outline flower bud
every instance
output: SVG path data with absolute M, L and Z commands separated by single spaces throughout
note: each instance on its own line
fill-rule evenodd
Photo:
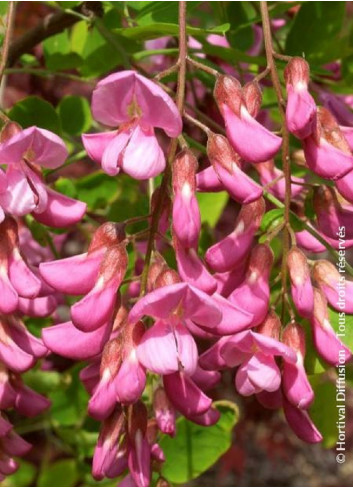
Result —
M 322 185 L 314 190 L 313 204 L 317 219 L 318 226 L 322 233 L 335 240 L 338 240 L 339 234 L 342 228 L 345 228 L 345 239 L 353 239 L 353 211 L 347 208 L 342 207 L 338 201 L 334 188 Z
M 168 398 L 165 391 L 162 387 L 158 387 L 154 393 L 153 403 L 153 407 L 159 429 L 164 433 L 170 436 L 175 436 L 176 427 L 175 422 L 175 410 Z
M 184 248 L 195 248 L 197 245 L 201 227 L 201 218 L 198 203 L 195 195 L 196 187 L 196 183 L 195 176 L 198 164 L 196 159 L 191 151 L 185 150 L 178 154 L 173 164 L 173 177 L 172 181 L 174 194 L 173 207 L 173 231 Z
M 291 290 L 293 301 L 300 315 L 304 317 L 310 317 L 313 310 L 314 300 L 313 289 L 310 277 L 310 271 L 306 257 L 302 251 L 294 245 L 290 250 L 287 257 L 287 263 L 291 284 Z
M 224 105 L 228 106 L 235 114 L 240 115 L 240 110 L 242 99 L 242 89 L 241 85 L 238 80 L 228 75 L 218 75 L 214 89 L 214 97 L 223 116 L 223 109 Z
M 273 309 L 270 309 L 264 321 L 256 328 L 256 332 L 279 341 L 281 327 L 281 323 L 280 319 Z
M 257 81 L 251 81 L 246 84 L 243 88 L 243 98 L 247 109 L 250 115 L 255 118 L 258 114 L 260 110 L 262 102 L 262 97 L 261 90 Z
M 287 361 L 284 357 L 282 383 L 285 396 L 292 405 L 301 409 L 306 409 L 310 406 L 314 399 L 314 393 L 309 382 L 304 368 L 305 346 L 305 335 L 304 331 L 300 325 L 294 322 L 290 322 L 283 331 L 282 339 L 283 343 L 293 349 L 297 355 L 297 360 L 295 364 Z
M 323 291 L 328 301 L 333 308 L 340 311 L 343 311 L 348 314 L 353 314 L 353 282 L 346 280 L 344 276 L 340 273 L 334 265 L 326 260 L 319 260 L 315 262 L 313 270 L 313 277 L 322 291 Z
M 287 85 L 291 85 L 297 90 L 306 89 L 309 83 L 310 79 L 310 69 L 309 65 L 306 60 L 300 57 L 293 57 L 288 63 L 284 71 L 284 78 Z
M 350 361 L 352 357 L 351 351 L 344 345 L 336 334 L 331 325 L 329 318 L 326 298 L 321 290 L 314 288 L 314 312 L 311 321 L 314 343 L 319 354 L 325 361 L 331 365 L 338 366 L 343 356 L 346 362 Z
M 262 196 L 262 188 L 245 173 L 240 169 L 240 157 L 232 148 L 227 139 L 222 135 L 211 133 L 208 138 L 207 147 L 207 153 L 215 173 L 221 183 L 233 199 L 242 204 L 246 204 L 258 199 Z
M 22 130 L 21 126 L 17 123 L 12 121 L 10 121 L 5 123 L 5 124 L 1 130 L 0 135 L 0 143 L 4 143 L 11 138 L 22 131 Z
M 95 232 L 92 239 L 89 247 L 88 252 L 91 253 L 101 248 L 108 248 L 117 244 L 121 243 L 126 237 L 125 232 L 125 223 L 120 223 L 106 222 L 99 227 Z

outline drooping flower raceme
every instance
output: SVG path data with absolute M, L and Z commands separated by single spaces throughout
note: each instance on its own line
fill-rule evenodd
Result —
M 103 170 L 110 175 L 116 175 L 122 170 L 133 178 L 142 180 L 157 176 L 165 169 L 165 158 L 161 147 L 155 135 L 155 128 L 160 128 L 170 137 L 176 137 L 181 133 L 182 123 L 180 115 L 173 101 L 165 91 L 152 81 L 133 71 L 128 70 L 113 74 L 100 81 L 93 93 L 92 100 L 92 111 L 95 119 L 106 126 L 115 128 L 119 126 L 118 130 L 94 134 L 86 134 L 82 135 L 83 143 L 90 157 L 102 165 Z

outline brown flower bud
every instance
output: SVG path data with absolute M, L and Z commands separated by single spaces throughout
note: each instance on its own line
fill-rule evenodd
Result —
M 126 237 L 125 232 L 125 225 L 122 223 L 118 223 L 108 222 L 101 225 L 95 232 L 91 241 L 88 251 L 89 254 L 101 248 L 108 248 L 111 246 L 121 243 Z
M 252 117 L 256 117 L 258 114 L 261 107 L 262 101 L 262 97 L 261 90 L 257 81 L 251 81 L 246 84 L 243 89 L 243 98 L 245 102 L 246 107 L 249 113 Z
M 281 323 L 280 319 L 273 309 L 270 309 L 263 323 L 259 325 L 256 329 L 257 333 L 259 333 L 272 338 L 279 340 L 280 333 L 281 327 Z
M 141 433 L 143 437 L 146 435 L 147 427 L 148 416 L 146 407 L 144 403 L 139 401 L 134 404 L 129 406 L 128 409 L 127 424 L 128 422 L 128 435 L 130 440 L 135 443 L 136 436 L 137 432 Z
M 198 163 L 196 158 L 193 153 L 189 150 L 184 150 L 177 155 L 174 161 L 173 166 L 173 171 L 172 182 L 174 193 L 178 192 L 182 192 L 186 191 L 186 187 L 188 187 L 187 191 L 193 193 L 196 191 L 196 184 L 195 175 L 198 167 Z
M 21 126 L 18 123 L 10 121 L 6 122 L 0 133 L 0 143 L 4 143 L 17 134 L 22 130 Z
M 308 264 L 307 259 L 304 253 L 297 247 L 293 246 L 288 253 L 287 260 L 287 264 L 289 272 L 291 282 L 295 285 L 299 286 L 304 284 L 310 277 L 310 270 Z
M 305 333 L 304 329 L 297 323 L 291 321 L 285 328 L 282 335 L 282 342 L 293 349 L 300 357 L 301 361 L 303 361 L 306 352 Z
M 155 283 L 155 288 L 163 287 L 169 285 L 170 285 L 182 282 L 178 274 L 175 270 L 169 268 L 167 269 L 162 271 L 158 276 Z
M 293 86 L 297 86 L 300 84 L 307 86 L 309 82 L 310 78 L 310 68 L 308 63 L 303 58 L 299 57 L 295 57 L 290 60 L 285 68 L 284 73 L 284 78 L 287 85 L 289 84 Z
M 216 172 L 217 167 L 216 163 L 220 164 L 224 168 L 230 173 L 232 173 L 232 166 L 235 164 L 240 167 L 240 157 L 233 149 L 228 140 L 225 136 L 219 134 L 211 133 L 208 138 L 207 145 L 207 155 Z
M 235 114 L 239 115 L 242 101 L 242 89 L 241 85 L 238 80 L 230 76 L 226 75 L 219 75 L 217 79 L 214 89 L 214 97 L 222 114 L 223 111 L 223 105 L 227 105 Z
M 347 154 L 351 154 L 351 152 L 348 143 L 343 134 L 336 120 L 329 110 L 323 107 L 318 107 L 317 111 L 318 125 L 320 129 L 318 130 L 321 137 L 322 137 L 329 143 L 338 149 Z

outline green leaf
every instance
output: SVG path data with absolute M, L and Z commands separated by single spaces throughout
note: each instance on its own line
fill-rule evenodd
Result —
M 78 136 L 90 129 L 92 122 L 90 107 L 89 103 L 86 98 L 78 96 L 65 96 L 60 102 L 57 108 L 58 113 L 60 118 L 63 131 L 71 135 Z
M 315 2 L 304 2 L 296 15 L 290 31 L 286 40 L 285 53 L 289 55 L 305 56 L 308 60 L 320 63 L 326 63 L 342 57 L 347 48 L 347 37 L 343 37 L 341 33 L 345 16 L 346 8 L 344 2 L 320 1 Z M 335 42 L 331 42 L 334 38 Z
M 3 16 L 7 14 L 8 8 L 8 3 L 10 2 L 6 1 L 1 1 L 0 4 L 0 16 Z
M 55 133 L 59 134 L 61 133 L 61 129 L 59 117 L 53 106 L 48 102 L 36 96 L 30 96 L 16 103 L 9 112 L 10 119 L 16 121 L 24 128 L 26 128 L 35 125 L 41 128 L 47 129 Z
M 75 486 L 79 478 L 76 462 L 74 459 L 63 459 L 53 463 L 48 466 L 44 466 L 43 469 L 38 478 L 38 487 L 70 487 Z
M 81 57 L 76 53 L 72 51 L 70 41 L 68 30 L 64 30 L 64 31 L 54 36 L 47 38 L 43 43 L 43 47 L 45 62 L 48 69 L 53 71 L 77 68 L 82 62 Z
M 77 195 L 77 191 L 75 183 L 76 182 L 71 179 L 63 177 L 59 177 L 59 178 L 55 183 L 55 189 L 59 192 L 64 194 L 74 199 Z
M 264 215 L 261 222 L 260 229 L 265 232 L 275 228 L 283 219 L 284 211 L 284 209 L 272 209 L 264 214 Z
M 182 417 L 177 420 L 177 432 L 175 438 L 163 436 L 160 442 L 161 447 L 166 457 L 166 461 L 162 467 L 162 475 L 169 481 L 174 484 L 182 484 L 197 477 L 208 469 L 228 450 L 231 445 L 232 439 L 232 431 L 234 426 L 238 420 L 238 409 L 234 404 L 220 401 L 215 407 L 221 412 L 221 416 L 217 424 L 209 427 L 199 426 Z
M 138 25 L 146 25 L 158 22 L 159 23 L 178 23 L 178 2 L 162 1 L 152 1 L 150 2 L 130 2 L 130 6 L 132 10 L 136 10 L 138 12 L 134 19 L 135 19 Z M 187 16 L 203 2 L 197 1 L 195 2 L 187 2 Z
M 74 426 L 81 422 L 85 417 L 89 396 L 79 379 L 79 372 L 82 367 L 81 365 L 77 365 L 64 373 L 62 385 L 60 389 L 49 393 L 49 397 L 52 401 L 51 414 L 53 422 L 60 426 Z
M 315 394 L 315 401 L 309 412 L 314 423 L 323 436 L 323 447 L 330 448 L 335 445 L 337 438 L 337 430 L 336 421 L 338 421 L 338 413 L 336 403 L 336 388 L 331 382 L 322 380 L 322 376 L 317 375 L 309 377 Z
M 199 204 L 201 215 L 202 222 L 208 224 L 212 227 L 214 227 L 218 221 L 228 200 L 229 195 L 225 192 L 220 192 L 218 193 L 197 193 L 197 199 Z
M 115 29 L 115 32 L 126 38 L 140 41 L 158 38 L 164 36 L 179 36 L 179 27 L 177 23 L 153 23 L 147 25 L 125 28 Z M 188 26 L 187 29 L 187 34 L 194 36 L 204 37 L 211 33 L 223 34 L 229 31 L 230 23 L 225 24 L 208 29 L 204 29 Z
M 89 210 L 95 210 L 99 208 L 106 208 L 106 206 L 117 198 L 119 189 L 117 179 L 107 175 L 100 171 L 86 176 L 76 181 L 76 190 L 77 192 L 75 197 L 87 203 Z
M 32 464 L 28 462 L 22 460 L 19 469 L 13 474 L 6 478 L 2 485 L 6 487 L 27 487 L 32 486 L 36 473 L 36 467 Z M 3 3 L 5 2 L 0 2 Z
M 48 392 L 56 390 L 61 384 L 61 375 L 57 372 L 53 371 L 33 370 L 33 369 L 23 374 L 23 377 L 27 385 L 36 391 L 41 392 L 39 393 L 47 394 Z

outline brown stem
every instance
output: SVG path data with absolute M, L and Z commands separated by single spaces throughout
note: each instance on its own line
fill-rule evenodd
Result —
M 188 57 L 187 60 L 190 64 L 194 67 L 210 74 L 215 77 L 219 76 L 219 72 L 215 69 L 209 66 L 204 63 L 197 61 L 190 57 Z
M 282 145 L 282 154 L 283 170 L 285 182 L 284 217 L 283 250 L 281 271 L 282 281 L 282 292 L 283 296 L 282 307 L 282 320 L 284 319 L 285 305 L 285 296 L 287 292 L 287 257 L 290 245 L 290 214 L 291 192 L 291 175 L 289 153 L 289 133 L 287 129 L 284 106 L 285 104 L 279 77 L 275 63 L 270 20 L 266 1 L 260 1 L 260 7 L 262 20 L 265 48 L 268 68 L 269 68 L 273 85 L 276 95 L 278 103 L 278 109 L 281 117 L 283 142 Z
M 167 164 L 159 190 L 156 203 L 154 207 L 148 239 L 144 266 L 141 278 L 141 288 L 140 297 L 146 293 L 148 275 L 152 254 L 154 247 L 155 236 L 158 231 L 158 227 L 160 216 L 164 207 L 164 201 L 167 195 L 169 183 L 172 172 L 172 165 L 178 146 L 178 138 L 173 138 L 170 143 L 167 160 Z M 176 97 L 176 104 L 180 114 L 182 116 L 184 107 L 185 97 L 186 70 L 187 52 L 186 21 L 186 1 L 179 1 L 179 40 L 178 75 L 178 79 Z
M 189 114 L 184 111 L 183 117 L 192 124 L 198 127 L 208 135 L 212 132 L 209 128 L 209 127 L 204 124 L 197 119 L 196 119 Z
M 60 11 L 48 15 L 33 28 L 29 30 L 11 44 L 9 50 L 7 62 L 7 66 L 13 66 L 22 55 L 31 51 L 37 44 L 54 35 L 59 33 L 78 22 L 81 19 L 72 13 L 64 11 Z M 87 15 L 100 17 L 103 13 L 101 2 L 84 2 L 72 10 Z
M 10 42 L 12 34 L 14 22 L 15 12 L 15 2 L 10 0 L 7 14 L 6 25 L 6 31 L 3 43 L 3 46 L 1 54 L 0 71 L 0 84 L 4 73 L 7 63 L 9 52 Z

